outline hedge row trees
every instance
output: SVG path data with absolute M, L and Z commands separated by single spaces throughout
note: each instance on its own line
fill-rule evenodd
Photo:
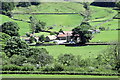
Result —
M 20 28 L 19 28 L 17 23 L 13 22 L 6 22 L 1 25 L 2 32 L 7 34 L 11 36 L 19 36 L 19 33 L 18 32 Z
M 120 10 L 120 1 L 118 1 L 117 0 L 116 5 Z
M 41 21 L 36 21 L 38 20 L 34 17 L 32 16 L 29 18 L 31 22 L 30 26 L 31 28 L 31 32 L 34 33 L 38 33 L 43 30 L 45 29 L 45 27 L 46 23 Z
M 12 13 L 11 12 L 15 7 L 15 6 L 14 2 L 1 2 L 2 4 L 1 3 L 2 7 L 1 5 L 2 10 L 2 14 L 6 15 L 10 17 L 12 17 Z
M 26 7 L 31 6 L 31 3 L 29 2 L 19 2 L 17 6 L 18 7 Z
M 19 2 L 17 6 L 18 7 L 28 7 L 32 5 L 38 6 L 39 4 L 40 6 L 40 2 L 35 1 L 37 2 L 33 1 L 35 2 L 31 2 L 34 0 L 30 0 L 27 2 Z
M 83 17 L 84 18 L 83 21 L 89 21 L 91 17 L 91 16 L 90 3 L 89 2 L 85 2 L 84 1 L 83 6 L 85 10 L 83 13 L 80 13 Z

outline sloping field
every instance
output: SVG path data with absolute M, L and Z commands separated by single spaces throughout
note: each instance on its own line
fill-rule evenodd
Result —
M 25 35 L 27 31 L 28 33 L 30 29 L 30 28 L 28 23 L 20 21 L 17 21 L 10 18 L 4 15 L 1 15 L 0 13 L 0 18 L 1 16 L 2 20 L 0 23 L 1 24 L 5 22 L 9 22 L 10 21 L 16 22 L 20 28 L 19 32 L 21 36 L 22 35 Z
M 43 2 L 45 3 L 41 3 L 39 6 L 35 7 L 37 6 L 31 6 L 28 8 L 20 8 L 22 7 L 17 8 L 11 12 L 24 13 L 30 13 L 28 12 L 32 13 L 30 12 L 41 13 L 48 13 L 61 12 L 67 13 L 76 12 L 82 11 L 85 9 L 81 6 L 83 5 L 79 3 L 67 2 Z

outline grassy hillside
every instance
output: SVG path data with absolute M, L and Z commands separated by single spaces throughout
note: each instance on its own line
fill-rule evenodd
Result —
M 45 3 L 40 4 L 42 5 L 36 6 L 31 6 L 28 8 L 23 7 L 15 8 L 12 12 L 34 12 L 38 13 L 36 12 L 44 13 L 42 12 L 52 13 L 57 12 L 55 13 L 62 12 L 70 13 L 73 12 L 83 12 L 84 10 L 82 6 L 83 6 L 82 4 L 78 3 L 67 2 L 63 3 L 54 3 L 56 2 L 50 3 L 51 2 L 47 3 L 47 2 Z M 57 15 L 51 14 L 53 15 L 34 15 L 34 17 L 38 20 L 40 20 L 45 22 L 48 24 L 45 26 L 53 26 L 53 27 L 52 31 L 59 31 L 61 28 L 66 31 L 72 30 L 72 29 L 81 23 L 82 19 L 83 19 L 81 15 L 74 14 L 72 15 L 73 14 L 67 15 Z M 91 13 L 92 15 L 91 20 L 90 22 L 92 26 L 99 24 L 103 22 L 108 19 L 112 18 L 116 13 L 117 15 L 117 11 L 112 10 L 112 8 L 108 8 L 102 7 L 91 6 Z M 29 29 L 29 24 L 25 22 L 20 21 L 16 21 L 11 19 L 6 16 L 0 15 L 2 18 L 2 22 L 0 24 L 1 24 L 8 21 L 13 21 L 17 22 L 20 28 L 20 33 L 21 35 L 25 35 L 26 32 L 29 32 L 30 28 Z M 118 25 L 118 20 L 113 20 L 111 21 L 97 26 L 97 28 L 102 27 L 107 27 L 105 28 L 109 27 L 111 29 L 115 29 L 119 27 L 117 27 Z M 21 14 L 14 14 L 14 18 L 17 19 L 29 21 L 29 17 L 32 15 L 23 14 L 25 15 Z M 95 22 L 92 22 L 93 21 Z
M 78 14 L 74 14 L 72 15 L 34 15 L 34 17 L 38 20 L 40 20 L 46 22 L 47 25 L 45 26 L 52 26 L 55 28 L 52 30 L 56 31 L 58 31 L 62 28 L 64 30 L 70 30 L 80 24 L 82 20 L 82 16 L 76 15 Z M 29 17 L 32 15 L 15 15 L 14 18 L 18 19 L 29 20 Z
M 2 20 L 0 23 L 1 24 L 5 22 L 7 22 L 12 21 L 17 23 L 20 28 L 19 32 L 21 36 L 22 35 L 25 35 L 27 31 L 28 33 L 30 29 L 29 26 L 29 24 L 25 22 L 19 21 L 14 20 L 4 15 L 1 15 L 0 13 L 0 18 L 1 16 Z
M 67 2 L 57 2 L 59 3 L 55 2 L 43 2 L 45 3 L 40 3 L 42 4 L 36 7 L 37 6 L 31 6 L 28 8 L 20 8 L 22 7 L 18 8 L 17 8 L 11 12 L 18 12 L 22 13 L 31 12 L 29 13 L 34 12 L 39 13 L 37 12 L 42 13 L 48 12 L 47 13 L 61 12 L 67 12 L 65 13 L 73 12 L 77 12 L 82 11 L 85 9 L 81 6 L 83 5 L 79 3 Z

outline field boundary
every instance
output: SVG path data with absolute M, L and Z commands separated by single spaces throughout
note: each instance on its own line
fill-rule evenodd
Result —
M 85 72 L 87 73 L 83 72 L 84 73 L 76 72 L 47 72 L 33 71 L 3 71 L 0 73 L 5 74 L 45 74 L 58 75 L 92 75 L 105 76 L 120 76 L 120 74 L 118 73 L 100 73 L 98 72 L 99 73 L 88 72 L 90 73 Z
M 12 13 L 15 14 L 31 14 L 36 15 L 43 14 L 47 15 L 45 14 L 51 14 L 49 15 L 54 14 L 62 14 L 60 15 L 69 14 L 81 14 L 79 13 Z

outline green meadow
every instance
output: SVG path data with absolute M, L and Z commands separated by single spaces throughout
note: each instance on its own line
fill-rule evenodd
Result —
M 76 56 L 80 55 L 82 59 L 83 57 L 84 59 L 87 58 L 93 58 L 98 57 L 96 56 L 102 53 L 102 51 L 103 51 L 107 49 L 109 47 L 105 45 L 95 45 L 91 46 L 93 45 L 88 46 L 90 45 L 86 46 L 69 46 L 59 45 L 56 45 L 52 46 L 34 46 L 34 48 L 44 48 L 48 51 L 50 55 L 54 56 L 56 59 L 59 55 L 64 54 L 74 54 Z
M 30 30 L 29 24 L 25 22 L 19 21 L 14 20 L 4 15 L 1 15 L 0 13 L 0 17 L 2 18 L 2 22 L 1 20 L 0 24 L 11 21 L 16 22 L 20 28 L 19 32 L 21 36 L 22 35 L 25 35 L 27 31 L 28 33 Z
M 92 40 L 89 42 L 111 42 L 118 41 L 119 37 L 118 38 L 119 32 L 119 31 L 114 30 L 112 31 L 102 31 L 99 33 L 92 35 L 94 36 Z

